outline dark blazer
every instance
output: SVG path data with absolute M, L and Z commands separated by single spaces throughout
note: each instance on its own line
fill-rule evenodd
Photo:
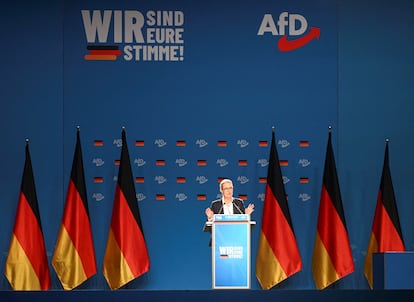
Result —
M 236 214 L 245 214 L 245 209 L 243 200 L 238 198 L 233 198 L 233 213 Z M 214 214 L 224 214 L 224 212 L 222 204 L 222 198 L 215 200 L 212 202 L 210 207 Z

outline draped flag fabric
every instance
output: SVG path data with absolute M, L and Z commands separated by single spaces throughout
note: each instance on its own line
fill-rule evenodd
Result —
M 115 197 L 107 243 L 104 259 L 104 275 L 111 289 L 117 289 L 150 270 L 150 261 L 143 232 L 132 173 L 126 139 L 125 129 L 122 129 L 122 148 Z
M 387 140 L 384 160 L 379 192 L 378 191 L 376 206 L 370 238 L 366 255 L 364 267 L 364 272 L 370 287 L 373 288 L 372 254 L 380 252 L 404 252 L 405 250 L 396 202 L 391 176 L 389 162 L 388 140 Z
M 273 130 L 270 152 L 266 187 L 261 229 L 256 262 L 256 276 L 262 288 L 267 290 L 296 273 L 302 269 L 302 262 L 292 224 L 280 166 L 275 141 L 275 136 Z
M 50 275 L 40 216 L 36 191 L 31 160 L 28 141 L 26 141 L 26 156 L 18 204 L 13 232 L 6 262 L 5 275 L 14 290 L 48 290 L 51 285 Z
M 320 202 L 316 234 L 312 262 L 312 268 L 315 284 L 317 289 L 323 289 L 354 271 L 354 264 L 348 235 L 338 179 L 332 146 L 331 137 L 330 131 L 327 146 Z
M 65 290 L 71 290 L 81 284 L 97 272 L 93 241 L 89 213 L 84 173 L 83 162 L 79 129 L 78 127 L 76 144 L 70 179 L 67 192 L 66 201 L 61 224 L 54 253 L 52 260 L 52 264 L 62 285 Z

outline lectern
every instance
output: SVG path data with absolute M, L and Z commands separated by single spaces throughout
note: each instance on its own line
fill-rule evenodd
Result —
M 373 289 L 414 289 L 414 252 L 386 252 L 384 253 L 373 253 Z
M 244 214 L 235 214 L 231 215 L 219 214 L 214 214 L 213 221 L 205 223 L 204 231 L 211 231 L 212 235 L 212 285 L 213 289 L 250 289 L 250 276 L 251 272 L 250 265 L 250 237 L 251 229 L 256 223 L 250 220 L 250 215 Z

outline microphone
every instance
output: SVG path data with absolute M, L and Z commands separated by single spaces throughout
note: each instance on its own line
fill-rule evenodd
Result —
M 238 199 L 234 199 L 232 202 L 233 204 L 239 212 L 240 214 L 244 214 L 234 201 L 237 200 L 243 202 L 242 200 Z
M 221 206 L 217 214 L 224 214 L 223 208 L 223 203 L 221 203 Z M 223 210 L 223 213 L 220 212 L 222 212 Z

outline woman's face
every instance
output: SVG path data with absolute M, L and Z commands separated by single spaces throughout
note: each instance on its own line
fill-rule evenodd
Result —
M 222 184 L 221 192 L 224 198 L 229 198 L 233 196 L 233 186 L 231 182 L 226 182 Z

